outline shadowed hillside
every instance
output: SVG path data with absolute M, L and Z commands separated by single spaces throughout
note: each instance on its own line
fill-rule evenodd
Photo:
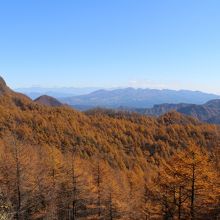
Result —
M 129 109 L 129 111 L 137 112 L 141 114 L 155 116 L 159 116 L 164 114 L 170 111 L 176 111 L 183 114 L 196 118 L 202 121 L 210 123 L 219 124 L 220 120 L 220 99 L 216 99 L 214 100 L 208 101 L 208 102 L 202 105 L 188 104 L 183 103 L 179 104 L 166 104 L 156 105 L 152 108 L 146 109 Z
M 54 107 L 62 106 L 63 104 L 56 99 L 50 96 L 44 95 L 42 96 L 41 96 L 34 100 L 35 102 L 43 105 Z

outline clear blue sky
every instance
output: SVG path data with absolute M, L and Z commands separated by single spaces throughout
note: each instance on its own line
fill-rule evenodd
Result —
M 80 87 L 93 86 L 104 87 L 125 86 L 186 89 L 209 91 L 220 94 L 220 0 L 58 0 L 0 0 L 0 73 L 12 88 L 38 85 L 50 87 L 55 86 L 67 86 Z

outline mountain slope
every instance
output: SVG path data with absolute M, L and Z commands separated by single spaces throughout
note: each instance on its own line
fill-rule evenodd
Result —
M 105 90 L 99 90 L 91 93 L 87 95 L 75 96 L 73 97 L 60 99 L 61 101 L 73 106 L 80 106 L 81 108 L 85 107 L 90 108 L 98 107 L 113 108 L 117 108 L 122 106 L 125 107 L 136 108 L 151 107 L 156 104 L 169 103 L 178 103 L 182 102 L 187 103 L 202 104 L 206 102 L 211 99 L 216 99 L 220 97 L 212 94 L 208 94 L 196 91 L 192 91 L 182 90 L 178 91 L 170 90 L 143 89 L 126 88 L 127 89 Z
M 93 155 L 95 152 L 106 155 L 109 161 L 121 167 L 128 166 L 134 157 L 143 157 L 150 152 L 158 152 L 159 155 L 167 155 L 178 146 L 185 146 L 188 140 L 195 141 L 199 141 L 200 136 L 207 140 L 205 135 L 208 131 L 215 141 L 219 139 L 215 126 L 206 126 L 191 118 L 175 113 L 168 114 L 158 118 L 148 117 L 136 114 L 110 111 L 93 111 L 85 114 L 76 111 L 66 106 L 49 108 L 33 101 L 25 96 L 14 92 L 11 90 L 0 98 L 0 137 L 4 138 L 7 132 L 17 136 L 26 142 L 32 145 L 46 145 L 55 146 L 60 149 L 68 149 L 73 145 L 77 145 L 84 155 Z M 194 131 L 198 132 L 198 139 L 191 135 Z M 211 146 L 210 140 L 204 141 L 204 145 Z M 170 129 L 174 126 L 176 128 L 172 132 Z M 184 138 L 179 138 L 179 136 L 185 134 Z M 169 122 L 169 127 L 166 126 Z
M 11 92 L 7 85 L 6 84 L 6 83 L 2 77 L 0 77 L 0 95 L 7 94 L 5 93 L 10 93 Z

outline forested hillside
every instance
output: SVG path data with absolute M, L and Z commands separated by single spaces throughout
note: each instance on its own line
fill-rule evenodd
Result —
M 5 82 L 1 78 L 0 87 L 0 211 L 2 219 L 61 219 L 161 219 L 217 219 L 220 213 L 220 156 L 220 128 L 214 125 L 204 124 L 190 117 L 184 116 L 176 112 L 168 113 L 158 118 L 120 112 L 97 110 L 81 113 L 66 106 L 56 107 L 50 107 L 36 103 L 23 95 L 15 93 L 6 86 Z

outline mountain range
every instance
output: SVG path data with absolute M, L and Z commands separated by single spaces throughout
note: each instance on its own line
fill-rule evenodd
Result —
M 168 112 L 172 111 L 176 111 L 183 114 L 199 119 L 201 121 L 211 123 L 220 124 L 220 100 L 218 95 L 210 94 L 205 93 L 197 91 L 179 90 L 181 91 L 169 90 L 144 89 L 124 88 L 126 89 L 104 90 L 98 90 L 88 94 L 81 95 L 69 97 L 57 98 L 47 95 L 42 95 L 34 99 L 34 102 L 44 105 L 54 107 L 63 106 L 65 102 L 70 106 L 76 109 L 81 110 L 87 110 L 99 107 L 104 108 L 109 108 L 119 110 L 134 112 L 145 115 L 154 116 L 160 116 Z M 89 88 L 84 90 L 84 92 L 88 91 L 93 88 Z M 41 94 L 45 90 L 41 90 Z M 83 91 L 79 89 L 78 92 Z
M 197 91 L 179 90 L 180 91 L 170 90 L 145 89 L 123 88 L 125 89 L 103 90 L 98 90 L 93 92 L 89 94 L 69 97 L 58 99 L 62 102 L 70 105 L 78 109 L 83 109 L 83 110 L 92 108 L 96 107 L 111 108 L 127 107 L 128 108 L 148 108 L 152 107 L 156 104 L 171 103 L 177 104 L 178 103 L 203 104 L 209 100 L 216 99 L 220 98 L 220 96 L 212 94 L 209 94 Z

